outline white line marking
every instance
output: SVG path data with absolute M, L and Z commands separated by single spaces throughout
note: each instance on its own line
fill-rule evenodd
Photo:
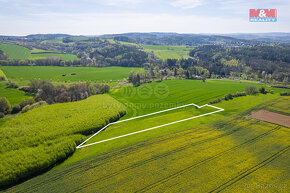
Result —
M 108 124 L 105 126 L 100 130 L 91 136 L 75 148 L 81 148 L 109 141 L 120 138 L 136 134 L 147 131 L 162 127 L 178 123 L 193 119 L 205 116 L 223 111 L 224 111 L 224 109 L 211 105 L 205 104 L 207 105 L 199 106 L 198 105 L 191 103 L 193 104 L 189 104 L 173 108 L 160 111 L 144 115 L 135 117 L 120 121 L 113 122 Z M 134 132 L 116 137 L 115 137 L 100 141 L 85 145 L 82 144 L 84 144 L 89 140 L 102 131 L 109 126 L 114 124 L 127 121 L 144 117 L 160 113 L 170 111 L 176 109 L 187 107 L 189 106 L 196 106 L 197 108 L 201 108 L 207 106 L 218 109 L 218 110 L 213 112 L 207 113 L 200 115 L 177 121 L 173 122 L 146 129 L 140 131 Z

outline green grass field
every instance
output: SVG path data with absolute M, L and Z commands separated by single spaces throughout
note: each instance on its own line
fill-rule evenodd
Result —
M 103 154 L 93 156 L 53 170 L 21 184 L 11 188 L 6 192 L 42 192 L 46 191 L 57 192 L 117 192 L 121 191 L 126 192 L 221 192 L 289 192 L 289 181 L 290 173 L 288 165 L 289 159 L 289 128 L 244 117 L 250 112 L 249 107 L 253 100 L 241 97 L 230 101 L 224 101 L 218 106 L 226 106 L 230 109 L 237 101 L 242 110 L 248 105 L 246 113 L 224 117 L 210 123 L 199 126 L 190 125 L 185 130 L 145 140 L 125 146 Z M 290 104 L 289 97 L 281 99 L 270 100 L 252 109 L 263 109 L 273 104 L 277 109 L 281 106 Z M 78 153 L 86 153 L 90 148 L 80 149 Z M 95 151 L 102 148 L 100 145 Z
M 40 59 L 44 59 L 48 57 L 53 56 L 58 57 L 56 58 L 64 60 L 68 61 L 71 60 L 71 61 L 80 59 L 75 55 L 69 54 L 52 53 L 39 53 L 37 54 L 31 54 L 29 58 L 29 59 L 34 60 Z
M 63 38 L 55 38 L 57 39 L 52 39 L 43 41 L 40 43 L 56 43 L 67 44 L 67 43 L 64 43 L 63 42 Z M 71 38 L 75 41 L 82 41 L 87 40 L 91 37 L 87 37 L 82 36 L 78 37 L 73 37 Z M 72 43 L 68 43 L 68 44 L 70 44 Z
M 223 80 L 207 80 L 205 83 L 200 80 L 166 80 L 160 83 L 152 83 L 139 86 L 141 87 L 136 88 L 129 86 L 124 87 L 116 89 L 111 91 L 111 95 L 133 110 L 133 116 L 146 114 L 149 113 L 169 108 L 187 104 L 192 103 L 199 105 L 204 105 L 217 98 L 223 97 L 227 94 L 231 93 L 242 92 L 248 86 L 255 86 L 259 87 L 263 86 L 267 89 L 273 90 L 277 93 L 285 90 L 283 89 L 270 88 L 266 85 L 248 82 L 231 81 Z
M 49 53 L 54 51 L 44 50 L 35 48 L 34 47 L 31 51 L 32 54 L 42 52 L 46 52 Z
M 158 57 L 163 60 L 170 59 L 176 59 L 187 58 L 189 57 L 188 53 L 189 55 L 190 48 L 188 48 L 185 46 L 171 46 L 153 45 L 142 45 L 143 48 L 148 52 L 152 52 Z
M 17 67 L 9 66 L 1 66 L 0 69 L 3 70 L 8 78 L 20 85 L 28 85 L 29 81 L 34 79 L 47 80 L 55 82 L 62 82 L 67 81 L 71 82 L 82 81 L 94 81 L 98 82 L 107 81 L 116 81 L 120 80 L 121 81 L 125 78 L 127 78 L 131 70 L 143 70 L 140 68 L 136 68 L 114 67 L 107 67 L 103 68 L 91 67 L 57 67 L 25 66 L 21 66 Z M 75 75 L 71 75 L 71 73 L 78 73 Z M 65 74 L 67 76 L 61 76 Z
M 279 113 L 283 114 L 288 115 L 290 114 L 289 101 L 289 97 L 283 97 L 279 99 L 279 102 L 275 101 L 273 101 L 271 105 L 270 103 L 265 109 L 270 111 Z
M 182 51 L 178 50 L 149 50 L 145 49 L 145 51 L 149 52 L 153 52 L 155 56 L 156 55 L 159 58 L 163 60 L 170 59 L 177 59 L 186 58 L 190 57 L 188 55 L 189 51 L 185 50 L 180 50 Z
M 121 42 L 119 43 L 141 47 L 147 52 L 153 52 L 154 54 L 154 55 L 163 60 L 170 59 L 174 59 L 189 58 L 189 53 L 192 48 L 189 48 L 185 46 L 176 46 L 158 45 L 143 45 L 132 43 L 118 41 Z
M 77 60 L 79 59 L 76 55 L 68 54 L 55 53 L 52 51 L 42 50 L 34 48 L 33 50 L 29 50 L 29 49 L 22 46 L 9 44 L 1 44 L 0 47 L 1 51 L 2 49 L 8 57 L 10 59 L 32 59 L 30 60 L 44 59 L 50 56 L 55 56 L 59 59 L 66 60 L 66 61 L 71 60 Z
M 87 142 L 86 144 L 88 144 L 107 139 L 131 133 L 158 126 L 188 118 L 212 112 L 217 110 L 217 109 L 210 107 L 206 107 L 198 109 L 195 108 L 195 106 L 188 106 L 190 107 L 179 108 L 181 109 L 176 109 L 166 112 L 161 113 L 154 115 L 133 120 L 125 122 L 118 123 L 113 125 L 109 127 L 103 132 L 102 132 Z M 167 128 L 159 128 L 163 130 Z M 125 140 L 127 139 L 122 139 Z
M 82 36 L 78 37 L 72 37 L 73 40 L 78 41 L 84 41 L 90 39 L 90 37 L 87 37 Z
M 0 187 L 18 182 L 19 180 L 27 178 L 49 168 L 61 160 L 67 158 L 70 154 L 74 152 L 76 145 L 85 139 L 84 134 L 89 134 L 95 132 L 111 121 L 118 120 L 125 112 L 125 107 L 108 95 L 97 95 L 81 101 L 68 103 L 62 103 L 40 107 L 24 113 L 13 119 L 9 120 L 2 125 L 0 131 Z
M 22 46 L 9 44 L 0 44 L 0 49 L 9 57 L 7 58 L 14 59 L 28 59 L 30 55 L 30 51 L 29 49 Z
M 189 50 L 191 50 L 185 47 L 187 46 L 167 46 L 149 45 L 142 45 L 142 46 L 146 52 L 153 52 L 154 54 L 154 55 L 163 60 L 170 59 L 174 59 L 189 58 Z
M 2 83 L 0 80 L 0 97 L 5 97 L 10 103 L 12 105 L 16 104 L 24 100 L 32 98 L 32 96 L 27 95 L 25 92 L 17 90 L 18 89 L 7 88 L 6 84 L 2 80 Z
M 62 40 L 62 38 L 57 38 L 55 39 L 45 40 L 40 43 L 63 43 Z

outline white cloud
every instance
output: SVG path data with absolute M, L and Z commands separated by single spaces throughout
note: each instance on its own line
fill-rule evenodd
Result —
M 178 7 L 179 7 L 183 9 L 189 9 L 194 8 L 200 6 L 204 4 L 203 0 L 176 0 L 170 4 L 173 6 Z
M 136 4 L 140 2 L 140 0 L 105 0 L 105 3 L 109 5 L 114 5 L 112 6 L 127 4 Z
M 132 5 L 137 4 L 145 0 L 82 0 L 85 1 L 95 3 L 101 3 L 105 5 L 114 6 Z
M 115 14 L 66 14 L 48 13 L 37 14 L 33 14 L 35 19 L 21 19 L 17 17 L 0 17 L 0 26 L 6 26 L 0 30 L 0 34 L 5 35 L 23 35 L 35 33 L 65 33 L 77 35 L 92 35 L 118 33 L 133 32 L 168 32 L 191 33 L 225 33 L 268 32 L 278 32 L 280 31 L 289 32 L 290 27 L 287 22 L 267 23 L 251 23 L 246 19 L 236 18 L 202 17 L 191 15 L 157 14 L 143 14 L 139 13 Z

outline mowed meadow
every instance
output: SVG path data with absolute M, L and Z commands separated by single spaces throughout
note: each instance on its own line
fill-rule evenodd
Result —
M 279 97 L 242 112 L 238 115 L 233 115 L 198 127 L 189 127 L 185 130 L 145 140 L 125 146 L 103 154 L 93 156 L 53 170 L 7 190 L 7 192 L 97 192 L 117 192 L 121 190 L 125 192 L 162 192 L 166 191 L 175 192 L 258 192 L 262 191 L 273 192 L 289 192 L 289 179 L 290 175 L 289 166 L 289 128 L 253 119 L 247 117 L 251 111 L 266 108 L 270 105 L 274 105 L 277 112 L 284 112 L 283 105 L 290 105 L 290 97 Z
M 101 68 L 93 67 L 70 67 L 40 66 L 0 66 L 0 68 L 6 75 L 9 79 L 16 83 L 20 85 L 27 85 L 30 80 L 45 80 L 55 82 L 79 82 L 89 81 L 101 83 L 104 81 L 108 82 L 111 81 L 121 81 L 125 78 L 127 78 L 130 71 L 135 70 L 141 71 L 144 69 L 138 68 L 112 67 Z M 70 74 L 75 73 L 75 76 Z

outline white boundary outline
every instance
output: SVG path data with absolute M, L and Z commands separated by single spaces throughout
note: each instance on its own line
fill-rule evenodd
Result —
M 205 105 L 199 106 L 193 103 L 189 104 L 177 107 L 164 110 L 152 113 L 123 120 L 110 123 L 105 126 L 100 130 L 95 133 L 80 144 L 76 147 L 77 149 L 93 145 L 120 138 L 132 135 L 143 132 L 166 126 L 182 122 L 193 119 L 208 115 L 224 111 L 224 109 L 211 105 L 207 104 Z M 140 118 L 169 111 L 181 108 L 187 107 L 190 106 L 194 106 L 198 108 L 202 108 L 208 106 L 219 110 L 192 117 L 169 123 L 157 126 L 139 131 L 134 132 L 116 137 L 111 138 L 103 140 L 89 144 L 85 145 L 82 144 L 84 144 L 99 133 L 105 129 L 109 126 L 115 124 L 123 122 Z

